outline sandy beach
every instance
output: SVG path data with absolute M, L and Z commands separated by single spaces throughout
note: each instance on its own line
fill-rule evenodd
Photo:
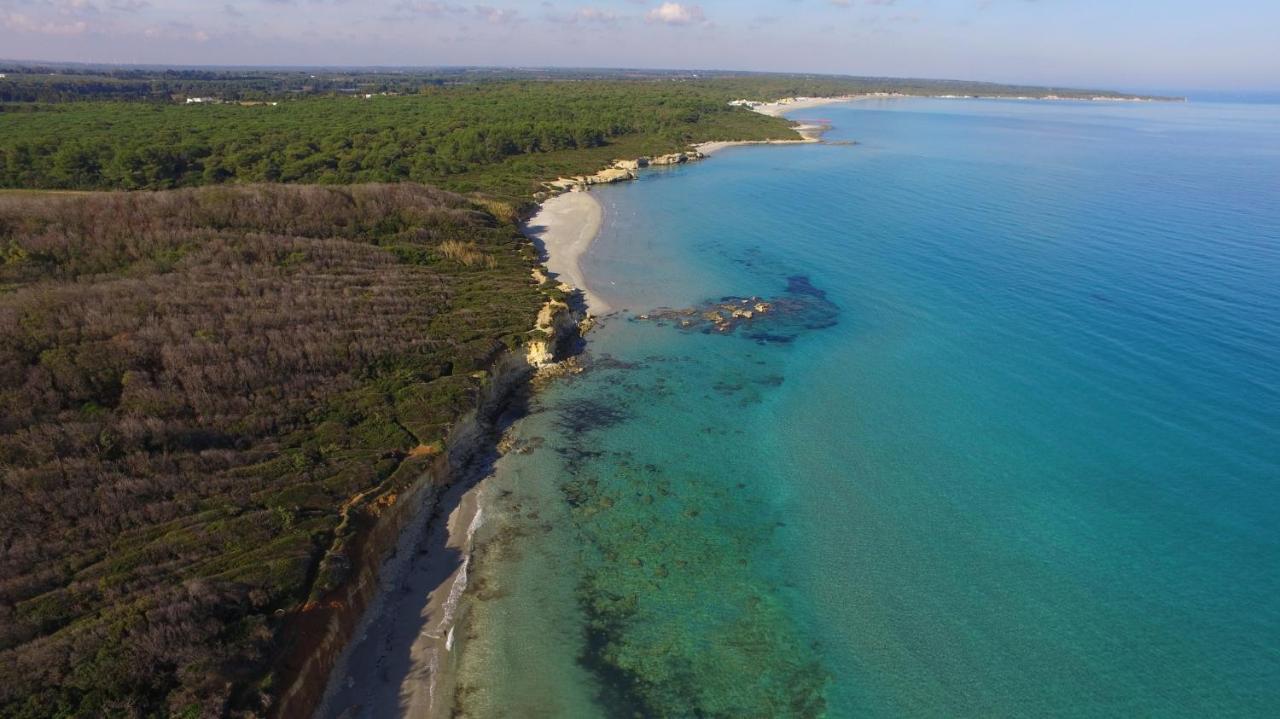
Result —
M 715 141 L 696 144 L 695 148 L 704 155 L 708 156 L 731 147 L 772 144 L 803 144 L 820 142 L 823 134 L 829 127 L 822 124 L 801 124 L 792 128 L 804 138 L 797 140 L 731 141 Z M 857 95 L 826 98 L 794 98 L 776 102 L 750 106 L 752 110 L 769 116 L 780 117 L 786 113 L 867 98 L 872 96 Z
M 882 95 L 845 95 L 847 96 L 791 98 L 776 102 L 757 105 L 752 107 L 753 111 L 772 116 L 781 116 L 787 113 L 802 110 L 810 109 L 822 106 L 878 97 L 886 97 Z
M 795 140 L 768 140 L 746 141 L 715 141 L 698 144 L 694 147 L 705 156 L 709 156 L 728 148 L 733 147 L 757 145 L 784 145 L 816 143 L 820 141 L 820 136 L 811 137 L 801 132 L 805 139 Z M 803 126 L 816 128 L 820 126 Z M 795 129 L 800 132 L 800 127 Z
M 316 719 L 349 719 L 393 716 L 430 717 L 447 715 L 452 697 L 454 634 L 463 593 L 467 585 L 473 535 L 483 521 L 482 476 L 472 476 L 447 489 L 433 512 L 425 513 L 404 531 L 394 556 L 383 565 L 378 599 L 366 613 L 355 638 L 347 648 L 334 672 Z M 578 262 L 602 226 L 603 208 L 588 192 L 573 191 L 548 199 L 523 228 L 542 253 L 548 271 L 555 279 L 582 290 L 590 312 L 598 314 L 609 311 L 605 303 L 589 291 Z
M 553 278 L 582 291 L 590 314 L 600 315 L 609 312 L 609 306 L 592 291 L 580 268 L 580 258 L 587 250 L 599 231 L 603 220 L 603 208 L 597 200 L 586 191 L 574 191 L 555 196 L 543 202 L 539 210 L 523 227 L 524 233 L 538 245 L 546 266 Z
M 356 636 L 339 661 L 324 700 L 315 715 L 316 719 L 350 719 L 398 716 L 411 717 L 437 717 L 447 711 L 452 692 L 450 662 L 459 602 L 467 584 L 473 534 L 482 522 L 480 483 L 462 482 L 445 492 L 435 512 L 427 512 L 405 530 L 395 554 L 383 566 L 378 599 L 366 614 Z
M 803 138 L 798 140 L 761 140 L 739 141 L 714 141 L 698 144 L 693 147 L 705 156 L 709 156 L 728 148 L 733 147 L 759 145 L 785 145 L 820 143 L 822 134 L 826 131 L 827 126 L 815 124 L 806 124 L 793 127 Z

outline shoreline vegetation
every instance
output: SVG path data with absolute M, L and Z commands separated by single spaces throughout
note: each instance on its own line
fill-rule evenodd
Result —
M 432 677 L 448 675 L 452 623 L 466 582 L 470 534 L 484 518 L 476 490 L 535 375 L 548 376 L 576 344 L 588 311 L 608 312 L 577 265 L 603 221 L 600 206 L 575 178 L 604 165 L 615 182 L 648 165 L 682 164 L 739 144 L 816 142 L 823 128 L 790 124 L 781 113 L 881 93 L 1001 91 L 985 84 L 737 74 L 544 72 L 480 76 L 468 70 L 416 74 L 334 73 L 313 82 L 293 71 L 174 71 L 9 67 L 0 89 L 0 329 L 6 336 L 0 361 L 0 458 L 6 466 L 0 534 L 0 714 L 22 718 L 139 713 L 158 716 L 311 717 L 325 691 L 395 687 L 415 681 L 413 705 L 439 708 Z M 384 618 L 414 632 L 394 666 L 376 651 L 359 683 L 340 664 Z

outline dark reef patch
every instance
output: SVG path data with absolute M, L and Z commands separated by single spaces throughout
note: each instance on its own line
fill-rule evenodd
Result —
M 595 560 L 585 569 L 576 593 L 587 618 L 587 643 L 580 661 L 602 682 L 597 699 L 611 717 L 819 717 L 826 714 L 825 688 L 829 678 L 814 647 L 793 633 L 774 587 L 745 574 L 750 547 L 776 527 L 776 522 L 744 525 L 733 530 L 702 509 L 745 500 L 735 492 L 725 492 L 692 475 L 679 476 L 677 493 L 652 464 L 637 465 L 612 455 L 607 479 L 593 476 L 574 477 L 562 486 L 576 523 Z M 632 485 L 631 491 L 617 491 L 619 481 Z
M 627 361 L 619 359 L 608 353 L 603 353 L 599 355 L 587 355 L 583 363 L 584 370 L 613 370 L 632 371 L 645 368 L 645 364 L 641 362 Z M 646 358 L 646 361 L 659 360 L 663 358 Z
M 580 578 L 575 594 L 587 620 L 585 645 L 579 661 L 599 679 L 597 699 L 605 717 L 819 717 L 827 714 L 826 689 L 831 676 L 820 662 L 820 653 L 795 630 L 774 583 L 749 572 L 752 554 L 780 523 L 778 515 L 759 514 L 759 500 L 745 483 L 726 486 L 712 475 L 642 459 L 633 452 L 596 450 L 589 435 L 568 435 L 556 450 L 565 462 L 559 486 L 580 543 Z M 609 400 L 566 400 L 568 426 L 581 428 L 581 421 L 619 423 L 632 417 Z M 776 374 L 759 379 L 727 380 L 735 393 L 782 381 Z
M 557 409 L 557 427 L 573 435 L 606 429 L 616 426 L 632 418 L 632 414 L 623 408 L 622 403 L 605 399 L 585 398 L 564 401 Z
M 680 309 L 660 308 L 634 317 L 634 321 L 653 321 L 663 325 L 671 325 L 685 331 L 694 331 L 710 334 L 733 334 L 739 331 L 746 337 L 763 344 L 787 344 L 805 332 L 830 327 L 838 322 L 839 308 L 827 298 L 826 292 L 814 286 L 806 275 L 793 275 L 786 278 L 787 286 L 783 293 L 773 298 L 728 296 L 693 307 Z
M 826 692 L 831 678 L 805 627 L 792 616 L 785 581 L 768 570 L 775 558 L 769 545 L 784 517 L 737 448 L 752 440 L 738 408 L 759 403 L 784 382 L 774 349 L 745 344 L 721 356 L 679 354 L 702 341 L 695 336 L 683 341 L 666 331 L 664 339 L 646 347 L 675 350 L 667 354 L 597 354 L 582 359 L 581 372 L 568 377 L 542 399 L 551 428 L 543 451 L 555 455 L 556 467 L 539 466 L 539 479 L 551 483 L 559 494 L 556 531 L 569 550 L 562 556 L 585 622 L 578 660 L 594 677 L 601 717 L 818 717 L 827 715 Z M 791 342 L 803 333 L 835 324 L 839 310 L 805 276 L 788 277 L 775 297 L 724 297 L 692 309 L 660 311 L 642 318 L 706 334 L 736 334 L 762 344 Z M 549 512 L 518 509 L 529 524 L 547 521 Z M 515 452 L 534 444 L 515 442 Z

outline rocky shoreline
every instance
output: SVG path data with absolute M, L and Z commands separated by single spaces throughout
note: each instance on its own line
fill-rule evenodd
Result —
M 635 180 L 640 170 L 653 167 L 676 166 L 705 159 L 715 152 L 729 147 L 751 145 L 782 144 L 800 144 L 821 142 L 822 135 L 830 128 L 824 124 L 795 124 L 791 128 L 801 137 L 797 139 L 777 140 L 721 140 L 704 142 L 693 145 L 689 150 L 661 155 L 617 160 L 611 165 L 593 174 L 559 178 L 545 184 L 551 192 L 581 191 L 593 186 Z M 892 96 L 887 94 L 844 96 L 825 98 L 789 98 L 770 103 L 743 100 L 735 101 L 729 104 L 743 106 L 761 114 L 779 117 L 784 113 L 818 106 L 855 100 Z
M 585 189 L 594 185 L 608 184 L 636 179 L 639 170 L 651 167 L 674 166 L 703 159 L 705 155 L 696 149 L 691 151 L 671 153 L 652 157 L 645 156 L 630 160 L 618 160 L 611 166 L 603 169 L 592 175 L 582 175 L 559 179 L 545 184 L 554 190 L 563 191 L 571 191 Z
M 542 252 L 544 265 L 533 272 L 533 280 L 545 288 L 556 282 L 539 313 L 527 345 L 496 360 L 477 409 L 461 419 L 447 440 L 445 451 L 424 468 L 423 475 L 380 515 L 364 544 L 337 601 L 343 609 L 328 618 L 314 652 L 276 708 L 275 716 L 344 719 L 357 716 L 441 716 L 447 713 L 452 684 L 455 627 L 461 619 L 475 529 L 484 521 L 480 485 L 499 452 L 502 427 L 520 413 L 519 402 L 546 380 L 576 370 L 572 357 L 591 322 L 585 284 L 579 273 L 557 272 L 550 267 L 570 260 L 574 267 L 587 242 L 550 243 L 537 213 L 524 229 Z M 817 142 L 824 126 L 798 126 L 803 139 L 707 143 L 686 151 L 619 161 L 593 175 L 559 179 L 546 185 L 556 195 L 543 202 L 542 211 L 563 193 L 577 194 L 592 186 L 636 179 L 638 170 L 695 162 L 724 147 L 741 144 L 787 144 Z M 597 213 L 579 212 L 563 223 L 571 235 L 595 235 L 599 228 L 598 205 L 592 198 Z M 762 300 L 745 308 L 729 308 L 726 320 L 733 325 L 772 311 Z M 574 284 L 559 280 L 562 274 L 571 274 Z M 605 306 L 596 299 L 593 307 L 599 312 Z
M 424 469 L 419 479 L 382 512 L 360 548 L 352 575 L 334 601 L 342 610 L 329 617 L 309 659 L 276 708 L 275 717 L 339 719 L 355 716 L 433 716 L 443 708 L 437 701 L 452 692 L 447 680 L 461 596 L 466 589 L 472 536 L 484 517 L 478 491 L 498 452 L 502 427 L 520 413 L 522 400 L 541 377 L 556 374 L 558 365 L 576 350 L 584 317 L 558 295 L 551 295 L 540 310 L 527 345 L 502 355 L 494 364 L 476 408 L 460 420 L 447 438 L 445 451 Z M 547 275 L 535 268 L 533 280 L 544 285 Z

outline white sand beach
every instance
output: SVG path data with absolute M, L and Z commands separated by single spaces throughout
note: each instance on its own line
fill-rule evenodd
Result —
M 810 109 L 822 106 L 878 97 L 887 97 L 888 95 L 878 94 L 871 95 L 850 95 L 830 97 L 814 97 L 790 98 L 771 103 L 756 105 L 751 108 L 757 112 L 772 116 L 781 116 L 787 113 L 802 110 Z
M 771 145 L 778 144 L 785 145 L 815 143 L 820 141 L 818 137 L 810 137 L 805 134 L 805 139 L 795 140 L 765 140 L 743 141 L 715 141 L 697 144 L 693 146 L 706 157 L 728 148 L 733 147 L 755 145 Z M 798 132 L 801 128 L 796 128 Z
M 609 308 L 603 300 L 593 293 L 581 270 L 579 262 L 600 230 L 603 219 L 603 207 L 588 191 L 574 191 L 555 196 L 543 202 L 538 212 L 526 222 L 523 228 L 525 234 L 537 244 L 544 257 L 546 266 L 553 278 L 582 291 L 590 314 L 600 315 L 608 312 Z
M 708 156 L 731 147 L 770 144 L 803 144 L 820 142 L 823 134 L 829 127 L 823 124 L 810 123 L 798 125 L 793 128 L 804 139 L 794 140 L 716 141 L 701 143 L 694 146 L 700 153 Z M 771 103 L 751 105 L 751 109 L 762 114 L 778 117 L 790 112 L 873 97 L 865 94 L 824 98 L 791 98 Z
M 795 140 L 759 140 L 737 141 L 713 141 L 698 144 L 694 146 L 702 155 L 709 156 L 728 148 L 732 147 L 758 145 L 784 145 L 820 143 L 822 135 L 829 127 L 825 125 L 815 124 L 803 124 L 792 128 L 801 135 L 803 139 Z

